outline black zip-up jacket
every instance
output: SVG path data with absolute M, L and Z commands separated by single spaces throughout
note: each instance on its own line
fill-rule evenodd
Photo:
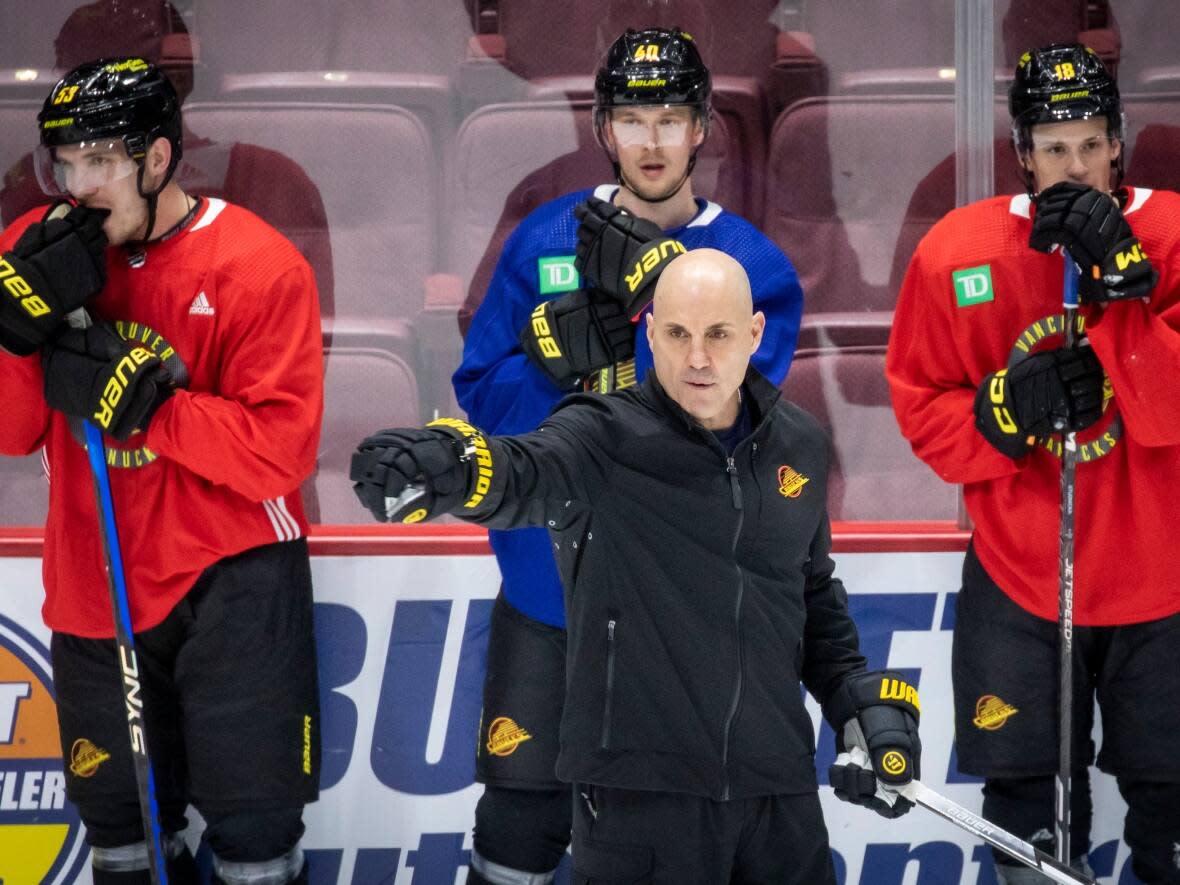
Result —
M 608 395 L 575 395 L 564 399 L 537 432 L 489 439 L 491 474 L 484 500 L 463 516 L 496 527 L 548 525 L 567 594 L 568 674 L 557 773 L 563 780 L 637 789 L 684 792 L 722 800 L 816 790 L 813 729 L 798 686 L 800 681 L 824 704 L 848 673 L 865 669 L 843 585 L 833 576 L 826 502 L 827 446 L 822 430 L 806 412 L 780 398 L 779 391 L 751 369 L 742 388 L 756 428 L 728 457 L 716 439 L 678 406 L 649 373 L 643 385 Z

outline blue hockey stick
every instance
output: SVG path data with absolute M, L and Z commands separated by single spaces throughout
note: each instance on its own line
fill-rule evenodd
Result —
M 86 446 L 95 488 L 108 583 L 115 617 L 116 637 L 140 808 L 148 850 L 150 871 L 154 885 L 167 885 L 167 875 L 163 852 L 156 789 L 147 749 L 140 678 L 135 648 L 126 582 L 101 431 L 88 420 L 84 422 Z
M 95 490 L 99 526 L 116 630 L 116 639 L 138 796 L 153 885 L 168 885 L 167 872 L 163 854 L 156 788 L 148 753 L 141 681 L 135 648 L 125 573 L 105 455 L 105 445 L 100 429 L 87 419 L 84 426 L 86 448 Z M 92 323 L 84 309 L 78 309 L 67 317 L 70 326 L 84 329 Z

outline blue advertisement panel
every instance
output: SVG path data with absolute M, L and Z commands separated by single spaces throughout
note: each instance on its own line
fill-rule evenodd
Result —
M 394 885 L 451 885 L 464 879 L 470 850 L 473 807 L 479 793 L 473 774 L 488 620 L 499 579 L 494 559 L 482 556 L 346 556 L 313 558 L 323 720 L 323 791 L 320 801 L 308 809 L 305 841 L 315 885 L 382 882 Z M 61 749 L 57 740 L 47 648 L 48 634 L 40 620 L 40 561 L 0 557 L 0 876 L 3 885 L 90 882 L 79 822 L 64 799 L 62 767 L 87 764 L 86 748 Z M 924 783 L 976 812 L 980 810 L 979 784 L 956 771 L 951 708 L 950 650 L 961 553 L 845 553 L 836 558 L 871 667 L 898 668 L 921 688 Z M 817 728 L 821 797 L 842 885 L 987 885 L 996 881 L 989 851 L 970 835 L 920 808 L 893 822 L 836 800 L 823 775 L 834 756 L 834 736 L 811 699 L 807 702 Z M 1102 882 L 1132 883 L 1127 850 L 1119 838 L 1124 807 L 1112 780 L 1096 772 L 1092 863 Z M 1008 717 L 1021 715 L 998 700 L 983 704 L 978 727 L 1001 728 Z M 201 821 L 194 819 L 190 841 L 197 846 Z M 557 880 L 568 882 L 567 862 Z

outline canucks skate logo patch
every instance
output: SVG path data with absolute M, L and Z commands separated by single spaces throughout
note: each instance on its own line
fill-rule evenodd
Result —
M 486 746 L 489 753 L 498 756 L 507 756 L 512 754 L 521 743 L 532 739 L 531 734 L 508 717 L 497 717 L 490 724 L 488 730 L 488 738 Z
M 786 498 L 796 498 L 801 494 L 803 486 L 810 481 L 810 478 L 793 469 L 787 464 L 778 469 L 779 492 Z
M 103 749 L 98 747 L 89 740 L 84 738 L 80 738 L 74 741 L 71 751 L 70 771 L 77 776 L 83 778 L 88 778 L 94 775 L 102 763 L 110 759 L 110 753 Z
M 543 295 L 573 291 L 580 287 L 579 275 L 574 263 L 575 255 L 546 257 L 537 260 L 539 292 Z
M 993 301 L 994 297 L 990 265 L 985 265 L 958 270 L 952 273 L 952 279 L 958 307 L 965 307 Z
M 976 714 L 972 721 L 974 725 L 982 730 L 997 730 L 1002 727 L 1011 716 L 1019 712 L 1017 708 L 1005 702 L 996 695 L 984 695 L 979 698 L 976 705 Z

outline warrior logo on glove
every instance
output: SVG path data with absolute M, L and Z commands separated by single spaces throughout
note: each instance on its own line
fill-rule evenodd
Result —
M 826 716 L 836 729 L 838 756 L 829 770 L 829 778 L 838 798 L 870 808 L 885 817 L 897 817 L 907 812 L 912 804 L 895 790 L 919 776 L 921 745 L 918 733 L 920 706 L 917 690 L 895 671 L 858 672 L 848 676 L 824 706 Z

